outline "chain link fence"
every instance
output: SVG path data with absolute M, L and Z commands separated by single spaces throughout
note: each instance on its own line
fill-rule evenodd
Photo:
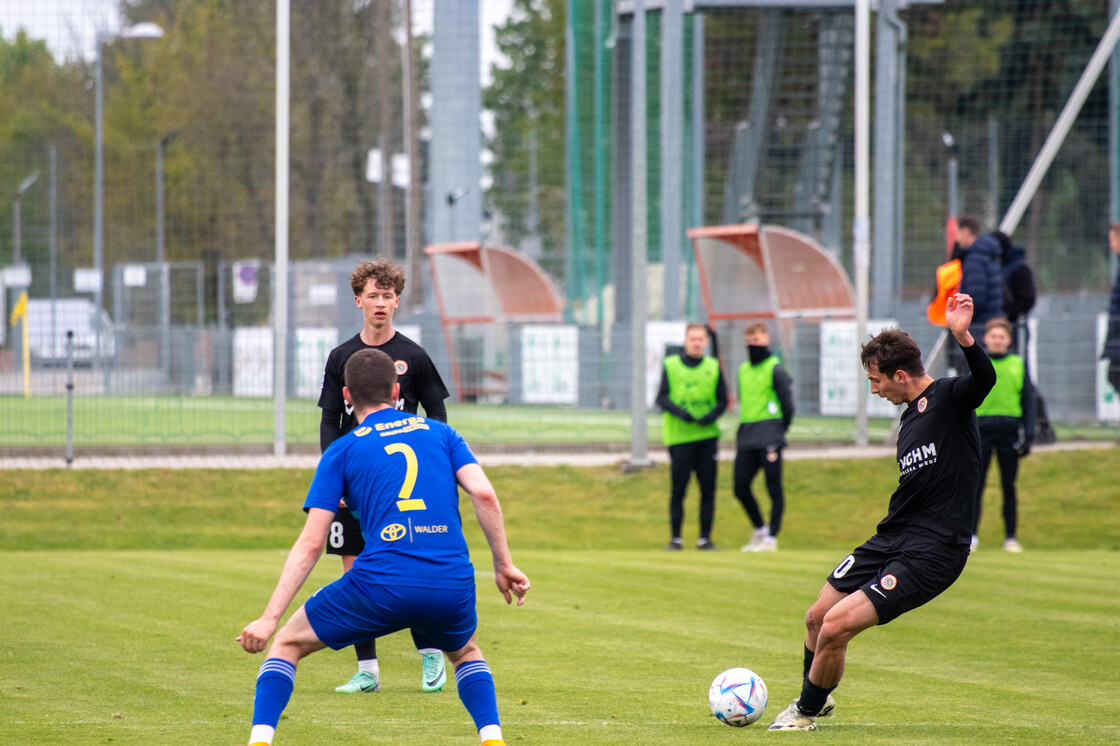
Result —
M 292 22 L 290 279 L 287 328 L 288 444 L 316 447 L 317 399 L 325 355 L 361 327 L 347 278 L 358 258 L 386 254 L 405 266 L 410 281 L 394 324 L 428 349 L 452 391 L 451 420 L 474 438 L 512 445 L 621 443 L 629 434 L 629 369 L 645 364 L 650 404 L 662 356 L 682 341 L 684 324 L 705 314 L 687 229 L 749 220 L 793 228 L 822 243 L 851 274 L 852 25 L 850 8 L 687 2 L 678 25 L 658 2 L 647 2 L 648 277 L 629 277 L 632 3 L 611 0 L 500 0 L 455 5 L 456 28 L 440 27 L 447 0 L 357 4 L 333 2 L 294 4 Z M 56 447 L 64 443 L 68 384 L 75 399 L 74 438 L 81 447 L 260 446 L 273 442 L 275 35 L 273 2 L 11 0 L 0 13 L 0 295 L 5 316 L 0 354 L 0 447 Z M 899 323 L 928 351 L 939 332 L 924 317 L 936 266 L 944 260 L 950 191 L 959 194 L 959 210 L 995 229 L 1109 22 L 1109 2 L 882 2 L 902 40 L 896 96 L 875 101 L 896 111 L 899 180 L 891 186 L 895 224 L 872 260 L 891 265 L 873 279 L 873 318 Z M 1107 254 L 1106 228 L 1116 217 L 1115 63 L 1096 84 L 1014 238 L 1025 247 L 1041 294 L 1032 315 L 1031 367 L 1054 422 L 1095 434 L 1114 435 L 1120 404 L 1098 358 L 1115 260 Z M 535 261 L 563 296 L 562 320 L 443 323 L 423 246 L 458 241 L 505 247 Z M 798 412 L 794 436 L 804 440 L 852 438 L 857 377 L 854 332 L 843 319 L 800 319 L 780 352 L 794 375 Z M 482 60 L 455 105 L 477 100 L 476 122 L 444 124 L 436 90 L 464 48 Z M 636 280 L 648 284 L 647 361 L 629 361 L 628 293 Z M 741 322 L 715 321 L 727 379 L 744 357 Z M 477 164 L 434 160 L 471 127 L 483 135 Z M 893 412 L 873 400 L 874 433 L 887 433 Z M 28 298 L 26 321 L 7 323 L 23 292 Z M 73 332 L 73 371 L 67 369 L 66 332 Z M 650 415 L 651 439 L 659 436 L 659 417 Z M 890 31 L 876 15 L 875 38 Z M 888 79 L 877 61 L 877 91 Z

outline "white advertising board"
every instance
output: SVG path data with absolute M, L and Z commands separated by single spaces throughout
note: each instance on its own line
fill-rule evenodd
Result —
M 233 351 L 234 364 L 232 388 L 234 396 L 257 397 L 268 397 L 273 395 L 273 333 L 271 329 L 263 327 L 235 328 Z
M 122 274 L 124 287 L 143 287 L 147 285 L 147 274 L 145 266 L 137 264 L 129 264 L 123 266 Z
M 651 409 L 655 406 L 655 402 L 664 364 L 666 346 L 683 346 L 687 324 L 682 321 L 656 321 L 647 323 L 645 331 L 646 363 L 646 406 Z
M 525 325 L 520 330 L 521 337 L 522 399 L 525 403 L 578 404 L 579 355 L 578 350 L 578 328 L 574 325 Z
M 3 285 L 7 287 L 21 289 L 31 286 L 31 271 L 28 265 L 24 264 L 18 264 L 4 267 L 2 271 Z
M 101 274 L 97 269 L 91 268 L 75 268 L 73 274 L 73 283 L 75 292 L 87 292 L 96 293 L 102 284 Z
M 423 346 L 421 335 L 421 326 L 418 324 L 395 324 L 394 322 L 393 327 L 395 331 L 413 341 L 419 345 Z
M 855 321 L 823 321 L 820 326 L 820 368 L 819 381 L 820 411 L 822 415 L 852 416 L 856 415 L 858 388 L 861 384 L 869 393 L 869 385 L 860 362 L 860 344 L 857 340 Z M 897 414 L 897 407 L 886 400 L 868 393 L 868 416 L 891 418 Z M 867 332 L 872 335 L 888 328 L 898 328 L 895 320 L 868 320 Z
M 296 396 L 318 400 L 321 390 L 325 364 L 330 351 L 338 344 L 338 330 L 334 328 L 311 328 L 307 329 L 297 329 L 295 335 L 295 356 Z
M 233 394 L 237 396 L 258 397 L 269 397 L 273 395 L 273 332 L 268 327 L 238 328 L 234 333 L 234 353 Z M 309 328 L 295 330 L 293 356 L 295 369 L 289 371 L 289 376 L 295 376 L 295 396 L 318 399 L 321 388 L 324 367 L 328 354 L 338 343 L 338 330 L 333 328 Z

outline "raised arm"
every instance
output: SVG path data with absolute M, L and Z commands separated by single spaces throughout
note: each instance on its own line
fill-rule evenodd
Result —
M 958 293 L 948 298 L 946 308 L 946 325 L 961 347 L 969 369 L 970 374 L 960 377 L 954 391 L 964 404 L 972 408 L 979 406 L 996 383 L 996 374 L 990 359 L 984 350 L 977 344 L 969 331 L 969 326 L 973 317 L 973 305 L 971 297 L 963 293 Z
M 947 298 L 946 311 L 946 325 L 948 329 L 962 348 L 972 345 L 976 342 L 969 331 L 969 327 L 972 321 L 974 310 L 972 297 L 964 293 L 956 293 Z
M 470 494 L 475 513 L 488 543 L 492 555 L 496 583 L 508 605 L 512 600 L 511 594 L 517 596 L 519 606 L 523 604 L 524 597 L 531 587 L 527 576 L 513 565 L 508 547 L 501 508 L 493 486 L 479 464 L 471 463 L 460 468 L 456 473 L 459 484 Z

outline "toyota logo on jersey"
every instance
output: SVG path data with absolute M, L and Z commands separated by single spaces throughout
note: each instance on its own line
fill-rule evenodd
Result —
M 404 537 L 407 530 L 402 524 L 396 523 L 384 527 L 380 533 L 381 538 L 386 541 L 395 541 Z

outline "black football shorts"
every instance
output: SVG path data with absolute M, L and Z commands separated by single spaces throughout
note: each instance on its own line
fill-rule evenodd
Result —
M 348 508 L 340 507 L 331 525 L 328 537 L 326 554 L 349 556 L 357 556 L 364 548 L 365 544 L 364 537 L 358 520 Z
M 877 610 L 880 624 L 886 624 L 899 616 L 932 600 L 955 582 L 963 570 L 969 554 L 968 544 L 951 544 L 920 534 L 902 533 L 888 536 L 877 534 L 857 548 L 838 565 L 827 578 L 827 582 L 838 591 L 848 594 L 862 589 Z

